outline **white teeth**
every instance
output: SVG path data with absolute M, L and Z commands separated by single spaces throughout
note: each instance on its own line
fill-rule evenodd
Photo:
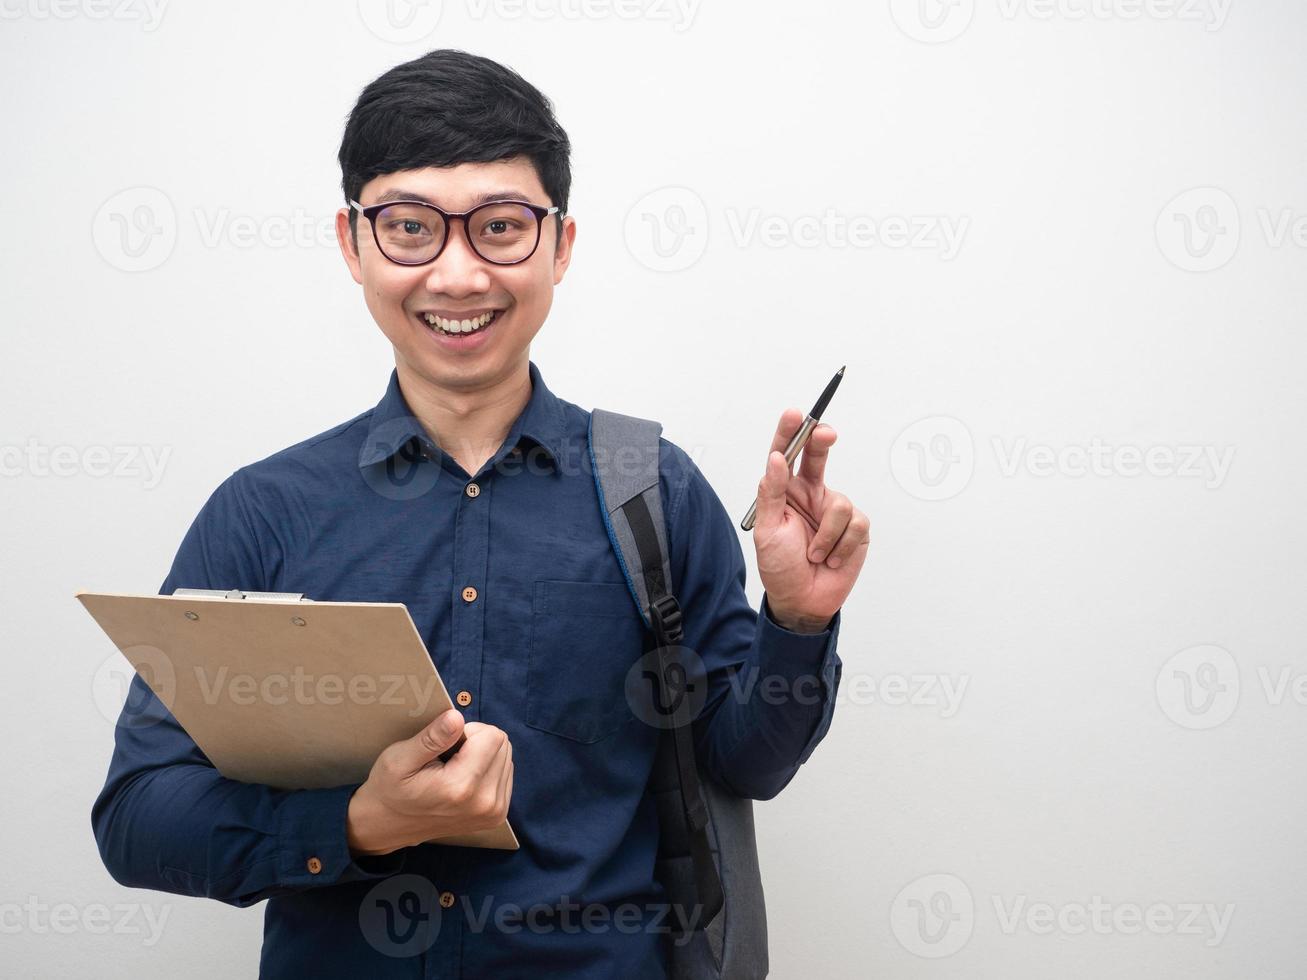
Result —
M 447 333 L 468 333 L 485 325 L 494 317 L 494 313 L 490 312 L 473 319 L 453 320 L 448 320 L 431 313 L 422 314 L 423 319 L 431 326 L 436 327 Z

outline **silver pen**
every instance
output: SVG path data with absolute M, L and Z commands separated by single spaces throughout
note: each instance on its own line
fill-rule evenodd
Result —
M 846 367 L 842 366 L 827 385 L 811 411 L 805 418 L 785 449 L 784 455 L 788 466 L 792 466 L 794 461 L 808 440 L 813 430 L 820 421 L 823 413 L 842 379 Z M 742 530 L 749 531 L 754 527 L 756 517 L 757 499 L 755 498 L 740 526 Z

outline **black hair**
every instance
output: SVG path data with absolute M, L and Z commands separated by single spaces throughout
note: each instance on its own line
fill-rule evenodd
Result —
M 571 178 L 569 138 L 555 118 L 550 101 L 513 70 L 490 59 L 454 49 L 437 49 L 386 71 L 363 89 L 347 121 L 338 155 L 346 201 L 357 200 L 362 187 L 376 176 L 411 169 L 452 166 L 468 162 L 491 162 L 524 154 L 531 161 L 551 204 L 559 206 L 559 228 L 567 209 Z M 356 234 L 357 210 L 350 209 L 350 225 Z

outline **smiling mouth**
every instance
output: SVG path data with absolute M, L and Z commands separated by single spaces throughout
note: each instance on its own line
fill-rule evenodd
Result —
M 420 320 L 434 330 L 449 336 L 459 336 L 476 332 L 485 328 L 498 319 L 501 311 L 493 310 L 474 317 L 462 319 L 448 319 L 429 312 L 418 314 Z

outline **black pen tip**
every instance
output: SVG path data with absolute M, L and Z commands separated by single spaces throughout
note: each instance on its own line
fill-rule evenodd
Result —
M 838 372 L 834 375 L 817 401 L 810 415 L 813 419 L 820 420 L 824 411 L 841 381 L 844 371 L 843 365 Z

